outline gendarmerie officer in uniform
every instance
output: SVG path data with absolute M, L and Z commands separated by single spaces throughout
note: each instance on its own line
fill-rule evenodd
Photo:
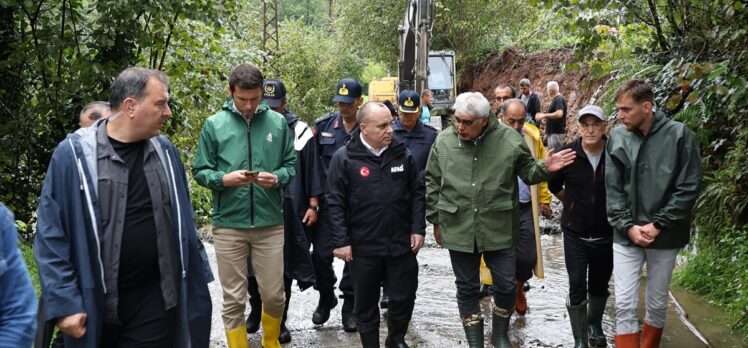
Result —
M 394 137 L 404 142 L 407 147 L 416 161 L 418 167 L 421 175 L 425 175 L 425 169 L 430 149 L 438 133 L 436 129 L 420 121 L 419 116 L 421 112 L 420 103 L 420 99 L 418 93 L 412 90 L 405 90 L 400 93 L 398 100 L 398 110 L 399 118 L 393 122 Z
M 318 220 L 319 199 L 323 191 L 322 167 L 315 143 L 313 130 L 294 113 L 288 110 L 285 85 L 280 80 L 268 79 L 263 82 L 263 99 L 272 110 L 282 114 L 293 132 L 293 143 L 297 156 L 296 174 L 284 193 L 283 217 L 284 221 L 284 284 L 286 299 L 280 330 L 279 343 L 284 344 L 291 341 L 291 335 L 286 325 L 292 282 L 295 278 L 299 287 L 303 291 L 315 284 L 315 274 L 310 253 L 311 229 Z M 247 320 L 247 332 L 252 333 L 259 331 L 262 305 L 258 284 L 249 262 L 248 268 L 250 272 L 248 279 L 249 302 L 251 310 Z
M 351 138 L 351 134 L 356 127 L 356 114 L 359 108 L 363 103 L 362 88 L 359 82 L 351 78 L 343 78 L 338 82 L 333 100 L 337 105 L 338 112 L 328 114 L 315 121 L 315 137 L 322 162 L 325 178 L 328 174 L 328 168 L 333 155 L 337 149 L 344 146 Z M 313 259 L 317 282 L 316 287 L 320 294 L 320 300 L 312 318 L 314 324 L 324 324 L 329 318 L 330 310 L 336 306 L 338 302 L 334 292 L 334 286 L 337 280 L 332 266 L 333 258 L 332 236 L 329 227 L 329 216 L 326 210 L 326 204 L 323 198 L 320 203 L 320 218 L 315 231 L 313 241 L 314 246 Z M 339 287 L 343 293 L 342 322 L 345 332 L 356 332 L 356 323 L 352 315 L 354 303 L 353 289 L 349 274 L 349 266 L 346 262 Z
M 387 107 L 377 102 L 371 102 L 364 105 L 357 113 L 358 129 L 352 134 L 351 141 L 344 147 L 336 151 L 330 164 L 325 195 L 333 239 L 334 255 L 350 264 L 354 290 L 356 297 L 354 315 L 363 347 L 368 348 L 379 347 L 380 312 L 377 306 L 380 282 L 386 277 L 393 280 L 389 285 L 388 334 L 385 343 L 387 347 L 407 348 L 404 338 L 412 315 L 418 282 L 418 265 L 416 254 L 423 244 L 425 229 L 425 189 L 419 168 L 403 142 L 393 138 L 392 117 Z

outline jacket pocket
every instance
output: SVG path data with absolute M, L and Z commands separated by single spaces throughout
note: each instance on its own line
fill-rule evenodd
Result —
M 493 201 L 485 205 L 484 214 L 482 214 L 486 219 L 483 224 L 490 227 L 491 233 L 486 236 L 486 248 L 493 248 L 512 246 L 519 236 L 519 212 L 516 201 Z
M 454 226 L 458 219 L 457 216 L 457 212 L 459 208 L 457 204 L 443 200 L 439 200 L 435 206 L 438 212 L 438 221 L 441 226 Z

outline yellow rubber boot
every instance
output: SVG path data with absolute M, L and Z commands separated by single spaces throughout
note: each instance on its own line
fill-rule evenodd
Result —
M 262 344 L 262 348 L 281 348 L 278 338 L 279 338 L 280 330 L 281 318 L 272 317 L 263 310 L 261 318 L 261 323 L 263 331 Z
M 226 334 L 229 348 L 249 348 L 247 336 L 246 326 L 247 325 L 243 324 L 238 327 L 226 331 Z

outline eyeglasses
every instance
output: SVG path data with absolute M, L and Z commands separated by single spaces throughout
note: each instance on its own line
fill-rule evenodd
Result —
M 459 118 L 455 116 L 452 121 L 455 126 L 461 124 L 467 127 L 471 127 L 477 120 L 478 119 L 470 120 L 464 120 Z

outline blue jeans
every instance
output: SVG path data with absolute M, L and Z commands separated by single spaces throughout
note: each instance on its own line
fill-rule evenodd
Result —
M 466 317 L 480 312 L 479 292 L 480 284 L 479 268 L 481 255 L 483 255 L 486 265 L 490 269 L 493 281 L 493 294 L 495 306 L 507 310 L 511 313 L 513 311 L 516 293 L 515 276 L 515 251 L 514 247 L 481 253 L 477 251 L 470 253 L 450 250 L 451 263 L 456 279 L 458 309 L 461 316 Z

